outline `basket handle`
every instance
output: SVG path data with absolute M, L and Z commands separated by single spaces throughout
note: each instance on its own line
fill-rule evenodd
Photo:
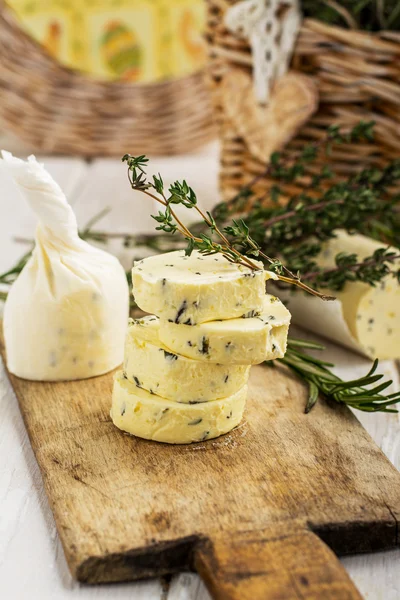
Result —
M 325 600 L 362 600 L 361 596 L 351 581 L 347 573 L 333 552 L 310 530 L 304 529 L 285 531 L 285 525 L 274 529 L 251 532 L 245 532 L 208 539 L 201 543 L 195 553 L 194 566 L 205 583 L 212 597 L 216 600 L 312 600 L 323 598 Z

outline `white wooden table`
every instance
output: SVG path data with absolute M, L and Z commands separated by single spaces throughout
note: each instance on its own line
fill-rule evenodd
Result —
M 173 578 L 168 587 L 158 580 L 119 585 L 87 587 L 74 582 L 69 573 L 43 486 L 42 479 L 28 440 L 15 397 L 0 362 L 0 600 L 46 600 L 50 599 L 81 600 L 115 600 L 119 599 L 150 600 L 204 600 L 210 597 L 197 576 L 192 574 L 183 574 Z M 77 159 L 50 158 L 45 160 L 46 165 L 65 191 L 75 209 L 80 226 L 104 207 L 111 206 L 112 210 L 99 225 L 104 231 L 152 232 L 154 225 L 149 216 L 150 208 L 142 196 L 136 196 L 128 187 L 123 165 L 117 160 L 99 160 L 90 164 Z M 389 552 L 343 558 L 343 563 L 364 597 L 370 600 L 400 600 L 400 549 Z M 156 158 L 151 161 L 151 171 L 161 172 L 165 180 L 185 177 L 196 190 L 203 207 L 209 208 L 217 201 L 217 147 L 213 144 L 194 154 L 176 158 Z M 32 238 L 35 220 L 29 209 L 0 174 L 0 272 L 11 266 L 25 248 L 11 239 L 14 235 Z M 393 463 L 400 469 L 400 421 L 398 415 L 366 415 L 358 413 L 357 415 L 371 435 Z M 351 378 L 366 371 L 369 365 L 368 361 L 330 344 L 325 356 L 337 364 L 336 372 L 344 378 Z M 398 373 L 394 364 L 387 362 L 380 366 L 394 381 L 394 389 L 399 386 Z M 112 248 L 127 267 L 131 257 L 127 252 L 114 244 Z

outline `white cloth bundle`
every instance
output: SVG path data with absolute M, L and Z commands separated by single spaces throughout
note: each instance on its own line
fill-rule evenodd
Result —
M 303 292 L 276 290 L 277 295 L 285 302 L 292 315 L 292 322 L 300 326 L 372 358 L 393 359 L 400 357 L 400 285 L 390 274 L 375 286 L 358 281 L 347 281 L 342 291 L 328 292 L 337 297 L 335 301 L 324 301 Z M 335 256 L 340 252 L 355 253 L 361 261 L 378 249 L 386 246 L 363 235 L 352 235 L 339 230 L 337 236 L 324 244 L 322 253 L 316 260 L 321 267 L 329 268 L 335 266 Z M 400 260 L 392 266 L 399 269 Z M 400 253 L 392 247 L 393 252 Z
M 63 192 L 44 167 L 32 155 L 27 161 L 23 161 L 3 151 L 3 169 L 10 173 L 17 187 L 33 209 L 39 219 L 35 239 L 35 247 L 31 258 L 10 290 L 4 309 L 4 330 L 8 370 L 14 374 L 25 379 L 53 381 L 80 379 L 102 374 L 115 368 L 122 362 L 129 307 L 129 291 L 124 270 L 115 257 L 90 245 L 79 238 L 75 216 Z

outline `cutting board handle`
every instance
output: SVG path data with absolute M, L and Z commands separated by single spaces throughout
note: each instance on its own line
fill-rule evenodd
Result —
M 285 533 L 284 526 L 270 530 L 236 533 L 230 538 L 226 536 L 207 540 L 199 544 L 194 558 L 195 568 L 205 583 L 212 597 L 216 600 L 298 600 L 363 600 L 334 553 L 312 531 L 303 528 Z

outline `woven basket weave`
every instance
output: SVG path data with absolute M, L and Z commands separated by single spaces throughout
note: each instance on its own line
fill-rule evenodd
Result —
M 215 134 L 212 118 L 212 109 L 204 73 L 200 72 L 176 80 L 146 84 L 96 81 L 81 73 L 63 67 L 48 55 L 42 47 L 22 31 L 4 2 L 0 0 L 0 129 L 13 134 L 42 153 L 73 154 L 84 156 L 120 156 L 126 152 L 153 154 L 175 154 L 190 151 L 212 139 Z
M 296 44 L 291 68 L 313 76 L 319 91 L 319 109 L 286 147 L 288 154 L 294 156 L 307 143 L 323 138 L 327 126 L 334 124 L 349 127 L 361 120 L 376 121 L 374 145 L 358 143 L 344 148 L 333 148 L 329 161 L 339 178 L 371 164 L 379 165 L 389 159 L 398 158 L 400 153 L 400 33 L 382 31 L 375 34 L 329 26 L 315 20 L 307 19 L 303 22 Z M 244 141 L 224 113 L 219 93 L 215 93 L 215 105 L 222 145 L 221 158 L 220 185 L 223 197 L 227 201 L 236 195 L 243 186 L 247 185 L 264 172 L 266 165 L 259 162 L 249 151 Z M 225 12 L 236 0 L 208 0 L 208 17 L 207 36 L 211 57 L 211 76 L 213 89 L 217 92 L 224 75 L 234 67 L 252 72 L 252 59 L 250 47 L 245 41 L 236 37 L 225 28 L 223 23 Z M 253 188 L 256 198 L 268 201 L 268 191 L 272 182 L 261 176 Z M 298 185 L 285 186 L 288 193 L 298 193 L 310 180 L 306 176 Z

